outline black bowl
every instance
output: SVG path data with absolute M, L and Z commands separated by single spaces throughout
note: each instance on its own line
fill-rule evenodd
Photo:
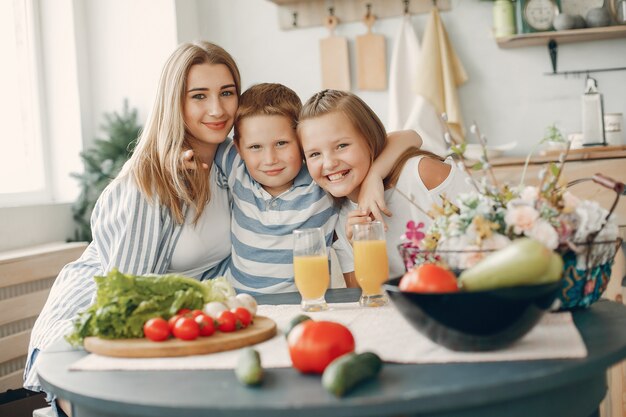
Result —
M 532 329 L 546 311 L 550 309 L 561 286 L 560 281 L 554 283 L 506 288 L 484 291 L 449 293 L 416 293 L 399 291 L 398 285 L 401 278 L 395 278 L 387 282 L 384 287 L 394 305 L 411 325 L 428 338 L 436 343 L 455 351 L 482 351 L 493 350 L 505 347 L 521 338 Z

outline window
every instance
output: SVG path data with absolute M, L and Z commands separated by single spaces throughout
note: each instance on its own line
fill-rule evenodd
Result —
M 35 0 L 10 0 L 0 2 L 0 53 L 3 58 L 0 67 L 0 125 L 2 129 L 0 136 L 0 203 L 4 204 L 37 202 L 50 199 L 48 165 L 44 157 L 46 148 L 42 135 L 41 105 L 42 101 L 40 79 L 38 21 Z

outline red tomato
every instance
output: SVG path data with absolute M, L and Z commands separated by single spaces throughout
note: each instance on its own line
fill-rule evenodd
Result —
M 426 263 L 412 269 L 405 274 L 400 281 L 399 288 L 401 291 L 421 293 L 435 293 L 458 292 L 459 290 L 456 277 L 452 272 L 447 269 L 435 264 L 430 264 Z
M 172 333 L 173 332 L 174 326 L 177 320 L 181 318 L 182 316 L 178 314 L 177 314 L 173 316 L 168 320 L 168 322 L 170 333 Z
M 219 331 L 224 332 L 232 332 L 238 329 L 238 321 L 236 315 L 230 311 L 226 310 L 221 312 L 217 319 L 218 327 Z
M 202 314 L 204 314 L 202 310 L 197 309 L 193 309 L 195 310 L 190 311 L 189 315 L 194 318 Z
M 355 340 L 349 329 L 339 323 L 324 321 L 318 321 L 308 320 L 299 324 L 291 330 L 287 338 L 291 360 L 294 367 L 304 373 L 322 373 L 329 363 L 338 357 L 354 351 L 355 347 Z
M 252 315 L 249 310 L 243 307 L 238 307 L 232 310 L 231 310 L 235 315 L 241 324 L 242 328 L 245 328 L 252 323 L 253 319 Z
M 188 314 L 191 313 L 191 310 L 187 308 L 183 308 L 178 310 L 177 315 L 183 316 Z
M 193 318 L 189 317 L 180 317 L 175 323 L 173 330 L 173 334 L 176 338 L 184 340 L 195 340 L 199 336 L 200 332 L 200 328 L 197 322 Z
M 215 331 L 215 325 L 213 319 L 202 313 L 194 317 L 194 319 L 199 326 L 199 335 L 203 337 L 211 336 Z
M 144 325 L 143 329 L 145 337 L 153 341 L 161 341 L 165 340 L 169 337 L 170 333 L 169 325 L 167 321 L 160 317 L 156 317 L 148 320 Z

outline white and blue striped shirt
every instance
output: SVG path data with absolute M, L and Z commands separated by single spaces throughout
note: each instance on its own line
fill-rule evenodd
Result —
M 237 291 L 258 294 L 297 291 L 294 281 L 293 262 L 293 231 L 297 229 L 321 227 L 325 234 L 327 246 L 331 246 L 339 208 L 333 201 L 311 178 L 304 165 L 287 191 L 275 197 L 270 194 L 256 181 L 249 174 L 232 141 L 226 146 L 220 146 L 214 161 L 226 174 L 233 198 L 233 208 L 231 220 L 231 236 L 232 244 L 231 263 L 226 275 Z M 337 254 L 341 260 L 343 255 Z
M 41 388 L 36 372 L 36 354 L 67 334 L 72 330 L 72 320 L 92 303 L 95 296 L 96 288 L 93 276 L 104 275 L 114 267 L 125 273 L 137 275 L 166 273 L 182 229 L 174 220 L 169 210 L 157 203 L 150 203 L 137 187 L 132 177 L 126 176 L 114 180 L 102 193 L 95 206 L 91 218 L 93 240 L 79 259 L 65 266 L 56 279 L 46 302 L 32 330 L 24 376 L 24 387 L 38 392 Z M 221 258 L 207 261 L 207 270 L 201 275 L 194 278 L 203 279 L 223 275 L 227 262 Z M 211 175 L 212 192 L 227 193 L 227 189 L 218 187 L 220 174 L 216 168 Z M 230 221 L 230 212 L 217 205 L 209 214 Z M 215 245 L 229 245 L 228 240 L 219 235 L 214 238 Z M 206 208 L 211 209 L 211 201 Z

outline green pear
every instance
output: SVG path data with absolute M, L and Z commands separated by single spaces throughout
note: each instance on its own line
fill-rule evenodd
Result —
M 538 241 L 528 238 L 522 238 L 513 241 L 510 245 L 487 256 L 471 268 L 462 272 L 459 278 L 460 283 L 464 289 L 471 291 L 487 290 L 505 287 L 534 284 L 543 278 L 550 264 L 552 251 Z
M 559 280 L 563 275 L 563 271 L 564 263 L 561 255 L 554 252 L 552 252 L 547 270 L 539 280 L 535 283 L 539 284 L 543 284 L 555 282 Z

